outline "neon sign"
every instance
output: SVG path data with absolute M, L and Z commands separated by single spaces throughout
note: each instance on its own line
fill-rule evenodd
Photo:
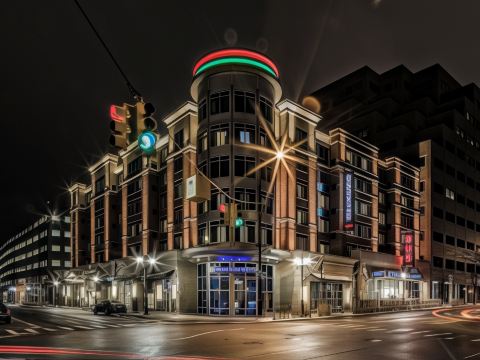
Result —
M 344 225 L 346 229 L 350 229 L 353 228 L 353 210 L 352 201 L 353 203 L 352 194 L 352 173 L 347 172 L 346 174 L 345 172 L 345 195 L 344 193 L 345 201 L 345 214 L 344 219 L 345 225 Z
M 403 235 L 404 239 L 404 257 L 403 261 L 404 265 L 413 265 L 413 261 L 414 257 L 413 252 L 414 252 L 413 241 L 413 234 L 411 233 L 406 233 Z

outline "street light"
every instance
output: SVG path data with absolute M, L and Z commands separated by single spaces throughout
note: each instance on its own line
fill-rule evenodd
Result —
M 98 276 L 94 276 L 93 280 L 95 284 L 94 287 L 94 296 L 95 306 L 97 303 L 97 284 L 99 280 L 99 277 Z
M 148 261 L 148 264 L 152 265 L 156 264 L 156 259 L 148 256 L 142 257 L 137 255 L 136 260 L 137 264 L 142 264 L 143 268 L 143 277 L 144 297 L 144 315 L 148 315 L 148 294 L 147 290 L 146 273 L 146 264 Z
M 310 265 L 313 261 L 309 258 L 304 258 L 302 253 L 302 258 L 295 258 L 294 261 L 297 266 L 300 266 L 301 272 L 301 316 L 303 317 L 305 316 L 304 305 L 304 291 L 303 286 L 304 280 L 303 267 L 306 266 Z
M 53 283 L 54 285 L 54 290 L 53 305 L 54 307 L 58 306 L 56 304 L 57 288 L 59 284 L 59 282 L 55 280 Z

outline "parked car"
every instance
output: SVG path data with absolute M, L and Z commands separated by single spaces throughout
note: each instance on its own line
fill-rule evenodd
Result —
M 0 304 L 0 321 L 3 321 L 10 325 L 11 322 L 11 314 L 10 310 L 5 304 L 1 303 Z
M 126 313 L 127 311 L 126 305 L 118 301 L 110 300 L 103 300 L 93 306 L 92 310 L 94 315 L 96 315 L 100 312 L 102 312 L 106 315 L 109 315 L 113 313 Z

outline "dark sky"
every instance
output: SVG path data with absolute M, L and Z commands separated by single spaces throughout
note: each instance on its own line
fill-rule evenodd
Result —
M 402 63 L 414 71 L 439 62 L 461 83 L 480 82 L 480 48 L 478 44 L 480 1 L 399 0 L 233 1 L 171 1 L 155 0 L 107 1 L 79 0 L 135 86 L 147 100 L 156 104 L 158 119 L 189 99 L 192 63 L 205 52 L 233 44 L 263 51 L 278 64 L 285 96 L 295 100 L 364 65 L 381 72 Z M 1 45 L 0 58 L 0 107 L 4 143 L 2 155 L 0 242 L 28 224 L 35 215 L 46 212 L 46 201 L 56 202 L 69 183 L 85 173 L 86 169 L 107 147 L 109 131 L 108 104 L 133 101 L 122 79 L 72 0 L 17 0 L 1 7 L 0 15 Z

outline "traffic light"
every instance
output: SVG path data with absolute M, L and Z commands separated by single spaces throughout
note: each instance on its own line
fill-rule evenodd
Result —
M 238 228 L 244 225 L 244 221 L 242 217 L 241 213 L 238 213 L 235 219 L 235 227 Z
M 230 213 L 229 208 L 230 210 L 230 204 L 221 203 L 218 207 L 218 210 L 220 214 L 220 218 L 222 221 L 224 225 L 229 226 L 230 224 Z
M 110 144 L 115 147 L 122 149 L 124 149 L 128 146 L 129 142 L 128 135 L 130 131 L 130 128 L 128 124 L 128 120 L 129 114 L 126 104 L 122 106 L 112 105 L 110 107 L 110 117 L 111 119 L 110 124 L 111 134 L 109 140 Z
M 136 129 L 139 136 L 145 131 L 154 131 L 157 127 L 157 123 L 152 116 L 155 111 L 155 107 L 150 103 L 137 102 L 136 104 L 137 116 Z
M 155 152 L 155 147 L 157 139 L 155 134 L 151 131 L 146 131 L 142 132 L 138 138 L 138 145 L 143 152 L 148 155 L 153 154 L 151 153 Z

